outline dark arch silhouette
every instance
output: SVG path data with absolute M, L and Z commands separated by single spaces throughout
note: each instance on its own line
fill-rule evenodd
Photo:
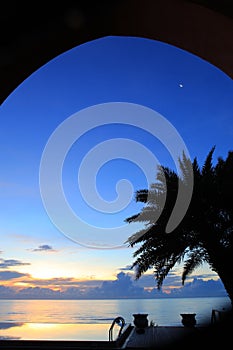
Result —
M 56 3 L 56 7 L 48 8 L 46 2 L 33 3 L 13 1 L 4 3 L 5 11 L 1 11 L 3 50 L 1 57 L 1 79 L 0 104 L 10 95 L 12 91 L 36 70 L 58 55 L 80 44 L 105 36 L 138 36 L 163 41 L 188 51 L 206 60 L 220 69 L 232 78 L 233 74 L 233 22 L 232 18 L 233 8 L 232 2 L 228 0 L 155 0 L 128 0 L 72 1 L 66 0 L 62 4 Z
M 232 17 L 233 9 L 231 0 L 127 0 L 71 1 L 67 0 L 61 3 L 57 2 L 56 7 L 48 8 L 48 2 L 31 2 L 13 1 L 5 2 L 1 9 L 1 22 L 2 51 L 0 59 L 1 78 L 0 103 L 4 101 L 14 90 L 20 84 L 35 71 L 52 59 L 66 51 L 86 42 L 105 36 L 135 36 L 148 38 L 168 43 L 192 53 L 204 59 L 217 67 L 233 79 L 233 22 Z M 223 325 L 205 330 L 203 339 L 210 340 L 211 344 L 220 340 L 222 345 L 232 340 L 231 333 L 227 331 L 227 323 Z M 195 348 L 203 344 L 201 338 L 198 334 L 188 340 Z M 230 326 L 232 329 L 232 321 L 230 317 Z M 183 346 L 186 350 L 186 341 Z

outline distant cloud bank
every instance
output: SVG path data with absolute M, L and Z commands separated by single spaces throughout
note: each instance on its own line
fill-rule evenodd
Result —
M 169 294 L 163 291 L 164 290 L 158 291 L 156 287 L 148 288 L 142 286 L 142 281 L 139 285 L 130 275 L 123 272 L 119 272 L 115 280 L 111 281 L 102 281 L 99 286 L 88 286 L 85 281 L 79 282 L 77 286 L 67 286 L 66 288 L 53 290 L 51 287 L 39 287 L 41 286 L 19 288 L 0 285 L 0 298 L 3 299 L 110 299 L 151 298 L 163 298 L 204 297 L 223 297 L 228 296 L 220 279 L 216 280 L 211 279 L 206 281 L 201 278 L 196 278 L 182 286 L 171 289 Z M 12 270 L 12 274 L 11 278 L 18 278 L 22 277 Z M 0 275 L 0 280 L 9 279 L 9 276 L 4 276 L 2 271 Z M 145 276 L 147 279 L 153 276 Z M 53 280 L 51 280 L 50 285 L 51 285 Z M 49 280 L 46 284 L 49 285 Z

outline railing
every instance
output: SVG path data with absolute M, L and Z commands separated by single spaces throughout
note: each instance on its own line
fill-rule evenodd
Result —
M 109 341 L 113 341 L 113 330 L 115 325 L 118 325 L 120 328 L 120 330 L 119 330 L 117 338 L 119 338 L 119 336 L 120 336 L 125 325 L 125 321 L 123 317 L 119 316 L 117 317 L 116 317 L 113 321 L 109 330 Z

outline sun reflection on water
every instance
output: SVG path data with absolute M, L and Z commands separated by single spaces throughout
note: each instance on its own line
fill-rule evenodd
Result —
M 88 340 L 102 340 L 107 341 L 108 339 L 109 324 L 71 324 L 49 323 L 25 323 L 18 325 L 8 323 L 9 327 L 1 327 L 0 323 L 0 339 L 10 339 L 35 340 Z

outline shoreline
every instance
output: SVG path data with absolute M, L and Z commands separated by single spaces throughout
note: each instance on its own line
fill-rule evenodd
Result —
M 123 298 L 124 297 L 118 298 L 120 297 L 114 298 L 48 298 L 23 298 L 25 297 L 19 298 L 4 298 L 0 297 L 0 301 L 5 300 L 10 300 L 8 301 L 15 300 L 22 300 L 26 301 L 35 300 L 54 300 L 59 301 L 57 300 L 66 301 L 72 301 L 79 300 L 83 301 L 85 300 L 89 301 L 93 300 L 96 301 L 101 300 L 99 301 L 106 300 L 155 300 L 174 299 L 195 299 L 208 298 L 206 299 L 213 298 L 225 298 L 230 300 L 230 298 L 226 295 L 220 295 L 218 296 L 185 296 L 187 297 L 179 296 L 167 296 L 148 298 L 137 298 L 139 297 L 131 298 L 127 297 Z

